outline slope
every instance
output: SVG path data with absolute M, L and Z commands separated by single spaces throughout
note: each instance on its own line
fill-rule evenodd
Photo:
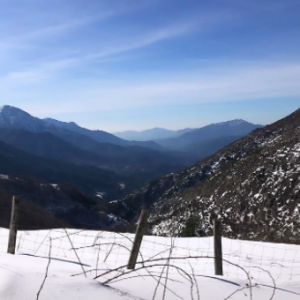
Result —
M 123 182 L 127 183 L 126 179 L 116 173 L 90 166 L 79 166 L 58 161 L 43 158 L 25 153 L 2 142 L 0 142 L 0 174 L 16 175 L 21 176 L 25 176 L 46 181 L 52 183 L 56 183 L 63 182 L 72 184 L 90 193 L 106 192 L 109 199 L 118 197 L 123 193 L 118 183 Z
M 177 137 L 185 133 L 194 130 L 189 128 L 176 131 L 174 130 L 169 130 L 162 128 L 154 128 L 150 129 L 138 132 L 139 131 L 127 131 L 114 133 L 114 135 L 118 136 L 120 138 L 131 141 L 135 140 L 136 141 L 147 141 L 172 138 Z
M 300 168 L 300 109 L 289 116 L 277 122 L 262 129 L 258 129 L 239 141 L 233 143 L 212 156 L 186 170 L 156 179 L 139 191 L 127 197 L 124 201 L 133 207 L 146 206 L 151 206 L 153 231 L 159 234 L 168 234 L 175 229 L 181 232 L 190 218 L 196 218 L 195 234 L 202 235 L 211 234 L 212 219 L 215 215 L 222 219 L 225 236 L 284 242 L 299 242 L 300 233 L 299 228 L 299 215 L 300 177 L 298 176 Z
M 124 140 L 114 135 L 104 131 L 98 130 L 90 130 L 79 126 L 73 122 L 68 123 L 49 118 L 43 120 L 50 125 L 54 126 L 57 128 L 64 129 L 83 135 L 101 143 L 108 143 L 123 146 L 139 146 L 144 148 L 148 148 L 158 150 L 164 150 L 161 146 L 156 143 L 152 141 L 147 142 L 139 141 L 130 141 Z
M 21 195 L 21 199 L 19 207 L 19 212 L 18 229 L 36 229 L 64 227 L 111 229 L 116 226 L 120 227 L 123 221 L 120 218 L 118 222 L 112 222 L 111 211 L 111 206 L 104 200 L 98 197 L 92 197 L 83 193 L 72 185 L 63 183 L 55 184 L 51 184 L 41 180 L 37 180 L 25 177 L 15 176 L 0 175 L 0 203 L 1 207 L 0 214 L 0 226 L 8 228 L 10 219 L 11 200 L 13 195 Z
M 89 152 L 76 147 L 68 143 L 56 136 L 49 132 L 32 132 L 21 130 L 4 129 L 0 128 L 0 140 L 14 147 L 31 154 L 48 158 L 52 159 L 65 161 L 70 163 L 79 164 L 84 164 L 95 165 L 107 168 L 110 164 L 110 161 L 106 158 Z
M 61 132 L 54 135 L 50 132 L 30 132 L 22 130 L 4 129 L 0 129 L 0 139 L 6 143 L 30 154 L 37 155 L 45 158 L 58 160 L 74 164 L 95 166 L 117 172 L 121 174 L 126 174 L 135 177 L 131 182 L 136 181 L 136 184 L 144 184 L 149 180 L 159 175 L 177 170 L 188 165 L 191 161 L 188 157 L 180 153 L 175 153 L 161 152 L 136 146 L 124 147 L 107 143 L 99 143 L 85 136 L 75 133 L 70 132 L 66 134 Z M 80 147 L 75 146 L 80 145 Z
M 68 123 L 59 121 L 49 118 L 43 120 L 32 116 L 28 113 L 18 108 L 9 105 L 5 105 L 0 108 L 0 127 L 8 129 L 17 129 L 24 130 L 32 132 L 44 132 L 48 131 L 54 134 L 58 134 L 60 132 L 65 132 L 65 134 L 71 131 L 72 132 L 84 135 L 98 142 L 103 143 L 109 143 L 117 145 L 126 146 L 139 146 L 147 148 L 156 149 L 162 149 L 162 147 L 157 144 L 153 142 L 130 142 L 119 138 L 107 132 L 99 130 L 90 130 L 79 126 L 73 122 Z
M 19 149 L 34 155 L 38 155 L 46 158 L 55 159 L 71 163 L 97 166 L 135 177 L 136 184 L 142 184 L 156 176 L 180 169 L 194 162 L 189 156 L 181 153 L 171 153 L 167 150 L 159 151 L 163 148 L 153 142 L 141 143 L 142 147 L 138 145 L 139 143 L 124 141 L 108 133 L 101 131 L 93 131 L 83 128 L 73 123 L 66 123 L 49 119 L 48 122 L 34 117 L 27 113 L 17 108 L 7 105 L 0 108 L 0 139 Z M 159 148 L 160 150 L 155 151 L 151 148 Z M 144 145 L 149 145 L 149 148 Z
M 234 120 L 225 122 L 213 124 L 188 132 L 187 132 L 176 138 L 161 140 L 157 140 L 156 142 L 163 146 L 171 149 L 182 150 L 186 149 L 188 147 L 192 147 L 193 144 L 200 142 L 205 140 L 231 136 L 244 136 L 257 128 L 261 128 L 261 125 L 257 125 L 247 122 L 243 120 Z
M 223 148 L 233 142 L 242 138 L 244 136 L 225 136 L 223 137 L 208 139 L 187 145 L 189 146 L 184 147 L 183 151 L 192 155 L 196 158 L 194 159 L 200 160 L 204 159 L 209 156 L 215 153 L 219 150 Z

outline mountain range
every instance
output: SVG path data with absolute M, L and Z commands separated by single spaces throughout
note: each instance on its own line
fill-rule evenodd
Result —
M 176 131 L 172 131 L 161 128 L 156 128 L 140 132 L 130 131 L 117 134 L 120 137 L 131 139 L 136 138 L 145 141 L 153 141 L 165 149 L 184 152 L 192 157 L 194 162 L 205 158 L 232 142 L 237 140 L 258 128 L 262 128 L 264 125 L 256 125 L 240 119 L 230 121 L 212 124 L 199 128 L 190 129 L 190 128 Z
M 234 120 L 230 121 L 213 124 L 187 132 L 177 137 L 169 138 L 171 139 L 157 140 L 157 142 L 162 146 L 170 149 L 177 150 L 187 150 L 194 149 L 196 144 L 203 141 L 208 140 L 216 139 L 225 137 L 234 136 L 240 137 L 246 135 L 255 129 L 263 127 L 262 125 L 256 125 L 243 120 Z
M 34 222 L 43 227 L 61 225 L 63 221 L 66 226 L 123 229 L 136 220 L 141 208 L 145 207 L 150 209 L 150 229 L 153 234 L 164 235 L 177 234 L 183 236 L 207 236 L 212 234 L 212 219 L 218 217 L 222 222 L 224 236 L 228 237 L 270 241 L 299 243 L 300 211 L 300 110 L 273 124 L 264 127 L 241 120 L 236 120 L 210 125 L 184 133 L 177 137 L 146 142 L 141 145 L 128 142 L 103 131 L 92 131 L 81 127 L 73 123 L 66 123 L 47 119 L 41 120 L 13 107 L 1 107 L 0 112 L 0 194 L 7 205 L 12 194 L 21 194 L 24 201 L 24 218 L 29 218 L 25 211 L 33 209 L 45 218 L 37 217 Z M 7 225 L 8 219 L 0 211 L 0 219 Z M 160 148 L 152 149 L 153 144 Z
M 107 226 L 111 218 L 107 216 L 112 213 L 121 218 L 120 224 L 127 222 L 139 206 L 140 200 L 134 203 L 123 205 L 128 202 L 116 201 L 108 205 L 108 201 L 124 198 L 158 176 L 169 173 L 173 174 L 214 153 L 223 147 L 242 137 L 252 130 L 261 126 L 248 123 L 242 120 L 210 125 L 200 129 L 185 130 L 171 139 L 163 139 L 152 141 L 128 141 L 103 131 L 86 129 L 73 122 L 68 123 L 48 118 L 40 119 L 12 106 L 2 106 L 0 110 L 0 190 L 7 194 L 19 193 L 27 200 L 51 213 L 54 217 L 58 217 L 70 224 L 79 224 L 79 220 L 88 222 L 89 210 L 82 204 L 87 203 L 93 207 L 97 207 L 97 213 L 91 213 L 96 220 L 97 214 L 101 212 L 102 226 Z M 125 209 L 126 205 L 130 209 L 130 213 Z M 78 216 L 74 220 L 71 215 Z M 97 220 L 92 222 L 98 226 Z M 82 208 L 82 218 L 80 212 Z
M 161 150 L 162 149 L 159 145 L 152 141 L 129 141 L 119 138 L 116 136 L 107 132 L 98 130 L 90 130 L 79 126 L 73 122 L 66 123 L 68 122 L 63 122 L 50 118 L 43 119 L 47 124 L 52 125 L 56 128 L 63 130 L 67 130 L 88 137 L 93 140 L 100 143 L 108 143 L 112 144 L 126 147 L 131 146 L 137 146 L 144 147 L 157 150 Z
M 49 159 L 29 154 L 12 147 L 4 142 L 0 141 L 0 174 L 11 175 L 19 178 L 26 177 L 38 181 L 43 181 L 54 184 L 61 183 L 61 182 L 71 184 L 79 188 L 86 193 L 96 193 L 101 192 L 106 193 L 109 199 L 113 199 L 120 196 L 120 183 L 126 184 L 129 179 L 126 177 L 111 171 L 91 166 L 81 166 L 64 162 L 62 161 Z
M 98 130 L 90 130 L 80 127 L 76 123 L 72 122 L 68 123 L 55 120 L 50 118 L 42 119 L 37 118 L 32 116 L 28 113 L 20 109 L 7 105 L 3 105 L 5 106 L 0 107 L 0 128 L 4 128 L 15 129 L 23 130 L 31 132 L 50 132 L 56 135 L 61 135 L 68 134 L 70 131 L 78 134 L 86 136 L 100 143 L 109 143 L 117 145 L 126 146 L 142 146 L 155 149 L 160 149 L 160 147 L 153 142 L 138 142 L 134 141 L 132 142 L 121 139 L 107 132 Z
M 148 207 L 152 210 L 150 219 L 153 233 L 161 235 L 169 235 L 176 232 L 180 235 L 191 235 L 206 236 L 212 234 L 212 219 L 216 217 L 222 221 L 224 235 L 233 238 L 244 238 L 258 240 L 299 243 L 300 233 L 299 229 L 300 225 L 299 213 L 300 209 L 300 179 L 299 175 L 300 167 L 300 109 L 287 117 L 263 128 L 257 129 L 238 141 L 232 143 L 206 159 L 184 170 L 155 179 L 139 190 L 129 195 L 122 200 L 130 208 L 127 213 L 127 218 L 134 218 L 133 210 L 138 211 L 143 207 Z
M 190 128 L 188 128 L 184 129 L 175 131 L 157 127 L 158 128 L 154 128 L 138 132 L 139 131 L 130 131 L 118 132 L 114 133 L 114 135 L 120 138 L 131 141 L 151 141 L 155 140 L 172 138 L 177 137 L 183 134 L 194 130 Z
M 246 134 L 259 126 L 242 121 L 231 121 L 224 123 L 207 126 L 200 129 L 180 131 L 180 135 L 176 138 L 153 141 L 126 141 L 106 132 L 98 130 L 91 130 L 81 127 L 73 122 L 62 122 L 50 118 L 42 119 L 37 118 L 17 108 L 3 105 L 0 109 L 0 140 L 25 152 L 42 157 L 82 165 L 90 165 L 128 175 L 137 175 L 140 184 L 159 175 L 181 169 L 213 153 L 229 143 Z
M 53 159 L 75 164 L 84 165 L 88 165 L 110 170 L 118 173 L 135 176 L 135 181 L 140 184 L 158 175 L 176 170 L 188 165 L 191 163 L 191 158 L 183 153 L 172 151 L 165 149 L 153 142 L 131 142 L 120 139 L 104 131 L 94 131 L 83 128 L 73 123 L 66 123 L 49 119 L 41 120 L 17 108 L 9 106 L 5 106 L 0 109 L 0 139 L 10 145 L 28 153 L 49 159 Z

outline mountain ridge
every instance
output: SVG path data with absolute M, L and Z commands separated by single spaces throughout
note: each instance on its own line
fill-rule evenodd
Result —
M 156 176 L 180 169 L 187 166 L 191 163 L 191 158 L 187 155 L 166 149 L 163 151 L 152 149 L 158 147 L 142 147 L 138 144 L 134 143 L 123 145 L 108 143 L 112 140 L 121 140 L 112 135 L 101 131 L 92 131 L 82 128 L 73 122 L 69 123 L 57 121 L 52 121 L 53 124 L 48 123 L 44 120 L 38 119 L 23 111 L 17 108 L 9 106 L 3 106 L 0 112 L 0 139 L 12 146 L 33 155 L 79 165 L 93 166 L 122 174 L 127 176 L 134 177 L 137 183 L 142 184 Z M 150 142 L 141 144 L 155 144 L 154 142 Z M 104 142 L 99 142 L 104 135 Z M 95 138 L 95 133 L 98 138 Z
M 163 150 L 162 146 L 159 145 L 152 141 L 147 142 L 139 141 L 130 141 L 124 140 L 110 133 L 100 130 L 91 130 L 84 128 L 80 126 L 74 122 L 65 122 L 59 121 L 55 119 L 49 118 L 45 118 L 44 121 L 51 125 L 53 125 L 58 128 L 66 129 L 86 136 L 98 142 L 103 143 L 109 143 L 117 145 L 126 147 L 131 146 L 138 146 L 152 149 L 157 150 Z
M 156 127 L 155 127 L 150 129 L 139 131 L 130 130 L 122 132 L 119 132 L 113 133 L 117 136 L 123 139 L 129 140 L 130 141 L 134 140 L 141 141 L 153 141 L 158 140 L 175 137 L 179 136 L 187 132 L 194 130 L 190 128 L 187 128 L 179 130 L 169 130 L 164 128 Z
M 175 150 L 181 150 L 196 142 L 200 142 L 204 140 L 209 139 L 219 138 L 227 136 L 244 136 L 254 130 L 263 127 L 263 125 L 257 125 L 246 121 L 241 119 L 237 119 L 235 120 L 227 121 L 223 122 L 210 124 L 206 126 L 187 132 L 183 134 L 178 137 L 162 140 L 156 140 L 157 143 L 167 148 Z
M 235 238 L 244 238 L 258 240 L 299 243 L 300 234 L 299 227 L 299 214 L 300 178 L 298 174 L 300 170 L 300 109 L 285 118 L 263 128 L 256 129 L 245 137 L 232 143 L 206 159 L 184 170 L 160 177 L 152 181 L 141 189 L 124 198 L 125 203 L 138 211 L 140 207 L 150 207 L 152 232 L 161 235 L 168 235 L 175 231 L 181 234 L 191 218 L 198 220 L 194 229 L 194 235 L 206 236 L 212 234 L 212 220 L 215 216 L 222 220 L 224 236 Z M 132 211 L 129 216 L 133 217 Z
M 75 132 L 84 135 L 97 141 L 101 143 L 111 143 L 116 145 L 127 146 L 139 146 L 158 150 L 163 148 L 154 142 L 130 142 L 119 138 L 107 132 L 99 130 L 91 130 L 81 127 L 74 122 L 64 122 L 49 118 L 41 119 L 37 118 L 26 112 L 18 108 L 8 105 L 3 105 L 0 109 L 0 127 L 6 128 L 17 129 L 25 130 L 33 132 L 38 132 L 49 131 L 57 135 L 63 130 L 67 130 Z

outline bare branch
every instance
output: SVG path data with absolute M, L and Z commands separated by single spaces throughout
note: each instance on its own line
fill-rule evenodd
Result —
M 257 266 L 253 266 L 252 268 L 256 268 L 259 269 L 268 274 L 271 279 L 273 283 L 273 291 L 271 296 L 269 300 L 272 300 L 274 297 L 276 292 L 277 286 L 276 288 L 276 283 L 274 278 L 269 271 L 266 270 L 262 268 Z
M 83 273 L 85 276 L 86 277 L 87 277 L 86 272 L 83 266 L 83 264 L 82 264 L 77 252 L 75 249 L 71 239 L 66 229 L 64 229 L 65 232 L 67 237 L 68 237 L 70 243 L 72 248 L 73 249 L 76 256 L 81 267 L 83 271 Z
M 191 267 L 192 274 L 196 287 L 197 295 L 197 299 L 200 300 L 200 294 L 199 287 L 195 274 L 194 269 L 189 261 L 190 269 Z
M 43 288 L 45 283 L 48 276 L 48 272 L 51 261 L 51 257 L 52 245 L 52 241 L 50 237 L 49 251 L 49 255 L 48 264 L 47 264 L 45 276 L 43 281 L 37 294 L 37 296 L 36 300 L 38 300 L 41 292 Z

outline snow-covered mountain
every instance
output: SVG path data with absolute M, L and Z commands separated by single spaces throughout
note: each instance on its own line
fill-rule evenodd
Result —
M 151 219 L 153 233 L 161 234 L 169 234 L 175 230 L 182 232 L 188 226 L 192 224 L 194 233 L 200 235 L 210 235 L 212 228 L 212 218 L 217 215 L 223 222 L 224 234 L 229 237 L 299 243 L 300 237 L 300 220 L 299 216 L 300 206 L 300 109 L 289 116 L 273 124 L 254 131 L 244 138 L 231 144 L 205 160 L 183 171 L 170 174 L 153 181 L 137 192 L 127 197 L 124 201 L 133 206 L 150 206 L 152 210 Z
M 5 106 L 0 107 L 0 128 L 19 129 L 34 132 L 51 131 L 55 130 L 55 127 L 48 123 L 38 118 L 32 116 L 28 113 L 18 108 L 7 105 L 3 105 Z

